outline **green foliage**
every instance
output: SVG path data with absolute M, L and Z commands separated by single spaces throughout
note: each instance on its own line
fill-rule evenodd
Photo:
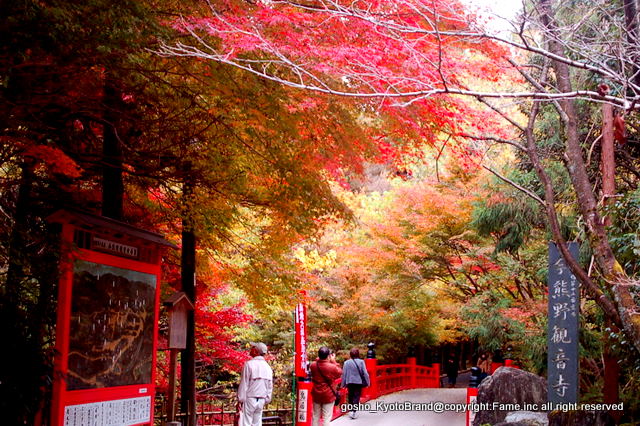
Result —
M 632 276 L 636 276 L 640 271 L 640 264 L 638 260 L 640 257 L 640 190 L 635 190 L 625 194 L 624 198 L 618 199 L 607 209 L 606 213 L 612 220 L 612 225 L 608 228 L 609 234 L 609 240 L 616 254 L 616 258 L 624 268 L 626 273 Z
M 496 235 L 497 241 L 495 248 L 495 252 L 507 251 L 512 253 L 518 251 L 530 234 L 533 226 L 538 218 L 537 209 L 531 209 L 531 206 L 525 203 L 501 202 L 493 204 L 479 203 L 474 210 L 473 215 L 473 220 L 471 225 L 476 228 L 481 236 L 487 236 Z
M 105 130 L 114 129 L 123 152 L 126 222 L 157 230 L 178 242 L 183 218 L 188 220 L 199 237 L 197 290 L 204 292 L 223 279 L 242 288 L 256 304 L 276 311 L 288 308 L 299 285 L 287 253 L 291 244 L 319 231 L 324 216 L 348 217 L 348 211 L 331 192 L 326 164 L 332 163 L 331 171 L 353 166 L 374 153 L 355 118 L 358 114 L 347 101 L 322 100 L 313 108 L 298 108 L 307 97 L 219 65 L 209 65 L 189 60 L 168 61 L 151 52 L 159 35 L 176 35 L 160 22 L 178 4 L 129 1 L 111 3 L 99 0 L 62 2 L 56 0 L 41 2 L 22 0 L 0 4 L 0 36 L 9 42 L 0 46 L 0 132 L 2 236 L 0 270 L 12 273 L 2 275 L 2 319 L 12 318 L 17 330 L 2 340 L 12 341 L 16 366 L 27 360 L 31 366 L 3 371 L 1 403 L 7 423 L 30 423 L 50 383 L 56 291 L 54 247 L 46 240 L 51 233 L 43 219 L 58 208 L 70 206 L 99 211 Z M 165 278 L 176 288 L 179 280 L 176 255 L 169 253 Z M 193 188 L 189 197 L 183 193 L 186 182 Z M 13 373 L 28 370 L 29 374 L 18 377 Z M 107 88 L 114 92 L 113 99 L 106 97 Z M 53 152 L 61 158 L 44 155 Z
M 510 300 L 495 292 L 487 291 L 473 298 L 469 302 L 461 311 L 461 318 L 464 322 L 463 327 L 470 337 L 478 340 L 478 342 L 484 350 L 492 351 L 503 348 L 510 344 L 516 344 L 524 341 L 525 333 L 523 324 L 505 316 L 503 311 L 513 305 Z
M 115 5 L 103 1 L 75 2 L 18 0 L 0 3 L 0 38 L 6 41 L 0 47 L 0 152 L 2 167 L 0 174 L 0 208 L 3 212 L 0 228 L 0 283 L 0 315 L 3 322 L 12 326 L 3 328 L 2 340 L 7 343 L 7 365 L 13 366 L 1 372 L 0 408 L 7 424 L 31 424 L 38 409 L 49 401 L 52 376 L 54 329 L 56 315 L 58 238 L 55 227 L 47 224 L 45 218 L 59 208 L 75 204 L 90 208 L 95 198 L 92 193 L 99 170 L 95 146 L 99 136 L 88 129 L 98 129 L 103 107 L 100 97 L 105 65 L 123 61 L 131 51 L 139 49 L 149 33 L 148 11 L 142 3 L 126 1 Z M 73 185 L 80 174 L 83 178 L 81 185 Z M 89 25 L 88 12 L 94 25 Z M 108 43 L 108 55 L 103 53 Z

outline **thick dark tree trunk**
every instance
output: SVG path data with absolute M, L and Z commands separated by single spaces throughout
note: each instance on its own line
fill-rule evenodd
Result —
M 0 407 L 4 421 L 8 424 L 31 424 L 41 396 L 40 388 L 42 368 L 41 343 L 38 331 L 40 312 L 31 312 L 31 297 L 34 292 L 33 283 L 27 283 L 31 271 L 29 265 L 33 261 L 28 250 L 31 220 L 32 197 L 34 178 L 29 162 L 21 164 L 22 169 L 11 230 L 9 237 L 6 279 L 0 303 L 0 321 L 3 325 L 0 334 L 0 339 L 3 343 L 4 362 L 5 366 L 0 373 Z
M 195 313 L 191 310 L 188 314 L 187 327 L 187 338 L 186 347 L 181 353 L 181 411 L 189 414 L 185 425 L 196 426 L 196 391 L 195 384 L 196 380 L 195 373 Z M 196 238 L 192 223 L 189 217 L 188 205 L 193 190 L 191 183 L 185 183 L 183 193 L 183 197 L 185 201 L 185 211 L 182 223 L 182 241 L 181 274 L 182 289 L 195 307 L 196 301 L 195 281 L 196 269 Z M 187 179 L 190 168 L 186 167 L 185 175 Z

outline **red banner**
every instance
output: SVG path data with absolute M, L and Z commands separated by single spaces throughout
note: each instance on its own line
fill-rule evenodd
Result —
M 295 313 L 295 371 L 296 377 L 307 377 L 307 366 L 308 362 L 307 353 L 307 342 L 306 307 L 303 303 L 299 303 L 296 308 Z

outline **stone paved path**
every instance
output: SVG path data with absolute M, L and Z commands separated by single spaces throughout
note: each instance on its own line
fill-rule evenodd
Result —
M 466 412 L 447 411 L 440 413 L 426 410 L 398 411 L 393 410 L 385 413 L 381 411 L 367 411 L 359 412 L 357 419 L 350 419 L 347 414 L 331 422 L 331 426 L 456 426 L 464 426 L 466 421 Z M 426 405 L 431 402 L 466 404 L 466 388 L 446 388 L 444 389 L 413 389 L 383 396 L 377 399 L 368 402 L 370 408 L 381 408 L 387 404 L 392 404 L 386 407 L 398 408 L 407 401 Z

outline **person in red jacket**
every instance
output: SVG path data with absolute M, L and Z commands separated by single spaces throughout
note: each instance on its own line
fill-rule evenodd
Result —
M 328 347 L 322 346 L 318 352 L 318 359 L 310 365 L 312 383 L 313 417 L 313 426 L 319 426 L 319 421 L 322 414 L 323 426 L 329 426 L 333 412 L 334 403 L 338 395 L 338 390 L 334 382 L 342 376 L 342 370 L 336 361 L 335 356 Z

